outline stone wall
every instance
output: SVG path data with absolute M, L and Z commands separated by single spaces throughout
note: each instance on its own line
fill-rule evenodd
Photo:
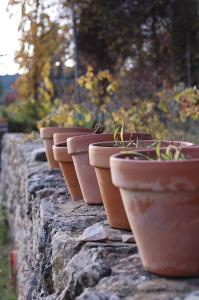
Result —
M 141 264 L 137 249 L 130 232 L 111 229 L 106 222 L 103 206 L 87 206 L 82 201 L 72 203 L 59 170 L 48 171 L 47 164 L 44 160 L 42 145 L 40 141 L 29 141 L 22 135 L 4 135 L 2 158 L 1 189 L 1 201 L 6 205 L 9 222 L 17 251 L 17 259 L 18 299 L 73 300 L 123 300 L 199 300 L 199 279 L 168 279 L 155 276 L 144 271 Z

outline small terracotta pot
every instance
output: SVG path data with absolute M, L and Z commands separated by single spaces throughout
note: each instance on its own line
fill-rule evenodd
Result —
M 66 142 L 55 145 L 53 145 L 53 152 L 55 160 L 58 162 L 63 175 L 67 186 L 70 193 L 71 197 L 74 201 L 83 199 L 82 193 L 79 184 L 75 170 L 73 162 L 71 155 L 68 154 L 67 147 L 67 142 Z
M 199 270 L 199 177 L 197 176 L 199 168 L 199 147 L 195 146 L 182 148 L 183 153 L 190 158 L 183 161 L 134 160 L 132 155 L 123 153 L 111 156 L 110 162 L 113 184 L 120 188 L 121 195 L 131 228 L 134 234 L 143 265 L 146 270 L 156 274 L 168 276 L 199 276 Z M 156 155 L 154 150 L 142 150 L 141 153 L 152 157 Z
M 89 155 L 90 163 L 95 169 L 96 175 L 104 206 L 106 212 L 107 218 L 109 225 L 115 228 L 130 230 L 130 226 L 124 209 L 119 189 L 112 184 L 110 169 L 110 156 L 119 152 L 127 150 L 135 149 L 135 147 L 129 147 L 127 148 L 115 146 L 115 142 L 102 142 L 89 145 Z M 154 147 L 155 140 L 145 140 L 143 139 L 139 141 L 139 146 L 143 148 L 150 147 Z M 176 145 L 192 145 L 191 143 L 171 141 L 162 141 L 160 146 L 166 146 L 171 144 Z M 141 135 L 134 133 L 131 138 L 133 140 L 137 140 Z
M 73 160 L 78 179 L 82 192 L 85 203 L 90 204 L 101 204 L 102 201 L 97 181 L 94 169 L 90 166 L 89 159 L 88 146 L 92 143 L 103 141 L 108 141 L 113 140 L 113 134 L 111 133 L 105 134 L 93 134 L 85 136 L 75 137 L 67 139 L 68 149 L 68 153 L 72 155 Z M 128 139 L 132 136 L 129 132 L 128 134 L 124 134 L 124 138 Z M 148 139 L 151 136 L 147 135 Z M 143 137 L 146 135 L 142 134 Z
M 71 137 L 90 134 L 92 132 L 71 132 L 69 133 L 57 133 L 53 135 L 54 146 L 53 147 L 53 154 L 55 159 L 58 163 L 64 177 L 66 184 L 71 195 L 71 197 L 74 201 L 83 199 L 82 193 L 79 184 L 75 170 L 73 162 L 71 155 L 68 154 L 67 143 L 67 139 Z
M 53 147 L 53 134 L 58 133 L 67 133 L 76 131 L 77 132 L 87 132 L 91 130 L 84 128 L 73 127 L 69 128 L 59 127 L 47 127 L 45 128 L 41 128 L 40 131 L 40 136 L 43 141 L 46 153 L 49 169 L 51 169 L 58 168 L 59 166 L 57 162 L 55 160 L 53 154 L 52 145 Z

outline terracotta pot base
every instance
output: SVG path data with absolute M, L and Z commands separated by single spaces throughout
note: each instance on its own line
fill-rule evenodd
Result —
M 124 204 L 125 209 L 131 217 L 129 219 L 136 241 L 137 241 L 143 265 L 146 270 L 158 275 L 183 277 L 186 276 L 199 276 L 199 242 L 197 237 L 199 233 L 199 200 L 194 191 L 192 195 L 186 192 L 178 192 L 177 196 L 172 193 L 165 193 L 135 192 L 129 192 L 125 190 L 121 190 L 122 197 L 125 199 Z
M 65 180 L 65 182 L 67 186 L 72 199 L 72 200 L 76 201 L 78 200 L 82 200 L 83 198 L 81 190 L 79 184 L 76 174 L 73 162 L 72 161 L 70 162 L 59 162 L 59 165 Z
M 95 168 L 95 170 L 103 201 L 104 206 L 106 213 L 108 222 L 111 227 L 118 229 L 131 230 L 123 205 L 119 189 L 115 187 L 112 183 L 110 171 L 110 169 Z

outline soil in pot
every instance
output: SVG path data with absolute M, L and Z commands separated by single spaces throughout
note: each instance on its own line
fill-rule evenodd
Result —
M 145 148 L 148 147 L 155 147 L 157 140 L 137 140 L 140 136 L 140 134 L 133 133 L 131 137 L 131 142 L 135 141 L 133 147 L 132 142 L 130 147 L 125 148 L 125 147 L 118 146 L 115 142 L 102 142 L 89 145 L 89 155 L 90 163 L 95 169 L 97 179 L 102 199 L 105 209 L 109 225 L 115 228 L 129 230 L 130 226 L 125 212 L 121 197 L 120 192 L 118 188 L 112 184 L 110 169 L 110 156 L 125 150 L 135 149 L 135 147 Z M 161 141 L 161 146 L 174 145 L 193 145 L 190 143 L 174 141 Z M 126 146 L 129 144 L 127 141 Z
M 113 138 L 113 134 L 112 133 L 108 134 L 93 134 L 85 136 L 75 137 L 67 139 L 68 149 L 68 153 L 72 155 L 73 160 L 78 179 L 82 192 L 85 203 L 90 204 L 101 204 L 102 202 L 101 196 L 98 185 L 96 177 L 95 172 L 92 166 L 90 166 L 88 149 L 89 145 L 96 142 L 105 141 L 111 141 Z M 124 138 L 128 139 L 131 137 L 131 133 L 124 134 Z M 150 138 L 150 136 L 142 134 L 142 136 Z
M 59 168 L 57 167 L 59 167 L 58 163 L 54 160 L 52 145 L 53 147 L 53 134 L 58 133 L 62 133 L 79 132 L 90 132 L 90 130 L 85 128 L 73 127 L 69 128 L 59 127 L 48 127 L 44 128 L 41 128 L 40 131 L 40 136 L 43 141 L 46 153 L 49 169 Z
M 199 177 L 197 176 L 199 168 L 199 147 L 195 146 L 191 147 L 183 147 L 182 151 L 186 159 L 184 160 L 161 161 L 155 160 L 141 160 L 133 154 L 125 154 L 125 153 L 113 155 L 110 160 L 111 171 L 113 183 L 120 188 L 121 194 L 130 225 L 135 237 L 139 252 L 143 265 L 146 270 L 156 274 L 167 276 L 199 276 L 199 270 Z M 141 155 L 149 156 L 155 158 L 156 154 L 155 150 L 141 150 Z

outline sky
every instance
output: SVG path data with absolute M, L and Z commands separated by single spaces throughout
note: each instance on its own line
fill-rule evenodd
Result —
M 10 12 L 6 11 L 8 0 L 0 0 L 0 75 L 10 74 L 14 74 L 18 72 L 18 67 L 16 63 L 15 65 L 14 59 L 14 55 L 16 50 L 19 49 L 19 43 L 18 38 L 19 40 L 18 26 L 20 18 L 20 12 L 16 10 L 13 14 L 12 18 L 10 18 Z
M 19 49 L 19 36 L 18 27 L 20 20 L 20 13 L 19 8 L 15 7 L 15 11 L 12 7 L 12 16 L 10 19 L 10 12 L 7 11 L 8 0 L 0 0 L 0 75 L 15 74 L 19 72 L 18 65 L 14 61 L 15 51 Z M 48 11 L 52 19 L 56 20 L 57 16 L 57 12 L 53 9 Z M 66 60 L 66 66 L 70 67 L 74 65 L 74 61 L 70 59 Z M 48 0 L 49 2 L 52 0 Z

